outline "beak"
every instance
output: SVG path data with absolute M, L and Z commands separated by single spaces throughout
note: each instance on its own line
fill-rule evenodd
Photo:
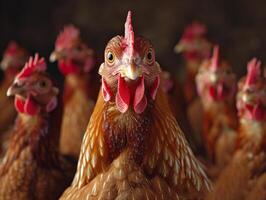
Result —
M 13 96 L 23 94 L 25 91 L 25 87 L 24 89 L 23 85 L 20 85 L 16 82 L 15 82 L 8 88 L 7 92 L 7 96 Z
M 215 73 L 211 73 L 210 75 L 210 79 L 212 83 L 215 83 L 218 79 L 217 74 Z
M 174 52 L 179 53 L 183 52 L 184 51 L 186 47 L 183 43 L 184 42 L 179 42 L 174 48 Z
M 243 93 L 242 99 L 244 103 L 250 103 L 252 101 L 252 97 L 248 96 L 250 95 L 244 94 Z
M 53 52 L 52 52 L 49 58 L 50 62 L 54 62 L 63 57 L 63 56 L 60 52 L 56 51 L 55 51 Z
M 10 60 L 8 59 L 3 59 L 0 64 L 0 66 L 2 70 L 6 70 L 8 67 L 10 63 Z
M 142 76 L 142 71 L 141 67 L 135 66 L 137 65 L 133 62 L 130 62 L 130 64 L 125 66 L 123 72 L 122 71 L 122 76 L 127 78 L 131 80 L 135 80 L 140 77 Z

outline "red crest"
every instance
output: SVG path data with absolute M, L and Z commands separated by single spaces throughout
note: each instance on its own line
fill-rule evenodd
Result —
M 64 29 L 59 35 L 57 38 L 56 43 L 55 45 L 56 49 L 68 49 L 72 47 L 74 41 L 78 40 L 80 33 L 78 29 L 72 25 L 67 25 L 69 26 L 64 27 Z
M 187 26 L 182 37 L 183 40 L 191 40 L 195 38 L 195 37 L 199 37 L 204 35 L 205 33 L 206 35 L 207 30 L 205 26 L 205 25 L 202 24 L 198 22 L 193 22 L 191 25 Z
M 260 70 L 261 62 L 255 58 L 254 58 L 248 63 L 247 68 L 248 72 L 247 73 L 245 85 L 248 86 L 254 84 L 255 82 L 261 74 L 261 68 Z
M 125 25 L 125 33 L 124 37 L 126 48 L 126 50 L 129 56 L 133 56 L 134 50 L 134 33 L 132 23 L 131 11 L 128 11 L 127 19 Z
M 30 57 L 29 61 L 27 62 L 22 70 L 17 76 L 17 78 L 21 79 L 22 78 L 28 77 L 29 76 L 33 74 L 31 73 L 45 71 L 46 69 L 46 63 L 43 57 L 41 58 L 40 59 L 38 53 L 36 53 L 34 57 Z

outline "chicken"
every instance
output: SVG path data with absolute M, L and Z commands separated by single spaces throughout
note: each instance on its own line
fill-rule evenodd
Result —
M 167 97 L 160 87 L 160 67 L 155 58 L 155 51 L 150 41 L 142 37 L 135 37 L 131 20 L 131 13 L 129 10 L 125 27 L 125 36 L 116 36 L 109 41 L 105 49 L 105 60 L 99 69 L 99 73 L 102 77 L 102 85 L 97 102 L 87 128 L 83 141 L 76 174 L 72 184 L 64 193 L 60 199 L 117 199 L 120 195 L 131 196 L 127 199 L 148 199 L 148 197 L 134 195 L 134 187 L 136 186 L 139 192 L 144 190 L 149 197 L 148 183 L 159 181 L 155 185 L 164 188 L 168 187 L 182 197 L 193 192 L 198 197 L 211 187 L 210 183 L 201 166 L 194 156 L 168 105 Z M 128 174 L 131 167 L 136 169 L 140 174 L 140 182 L 132 184 Z M 122 169 L 118 172 L 119 179 L 113 178 L 113 169 L 119 162 Z M 114 187 L 106 196 L 101 192 L 106 192 L 105 186 L 110 188 L 111 183 Z M 126 183 L 126 190 L 120 189 L 121 181 Z M 125 160 L 128 164 L 128 170 L 122 167 Z M 107 177 L 112 178 L 113 184 Z M 125 153 L 127 158 L 122 157 Z
M 4 53 L 2 61 L 0 65 L 4 73 L 4 77 L 2 81 L 1 80 L 0 91 L 0 108 L 1 112 L 0 119 L 0 159 L 2 158 L 4 154 L 7 147 L 10 134 L 9 135 L 9 130 L 14 122 L 17 113 L 14 107 L 13 101 L 12 99 L 7 97 L 6 94 L 8 88 L 12 82 L 15 76 L 23 66 L 26 61 L 27 57 L 28 59 L 28 54 L 25 49 L 21 48 L 16 42 L 13 41 L 8 44 L 7 48 Z
M 0 200 L 7 200 L 16 199 L 23 200 L 54 200 L 58 198 L 64 190 L 70 183 L 74 173 L 72 172 L 73 168 L 70 162 L 60 155 L 58 149 L 60 124 L 61 120 L 61 111 L 58 96 L 59 91 L 49 76 L 46 72 L 46 65 L 45 60 L 36 54 L 34 58 L 31 57 L 22 70 L 16 77 L 13 83 L 7 91 L 8 96 L 15 95 L 15 106 L 18 113 L 17 119 L 13 129 L 12 136 L 10 143 L 4 158 L 0 166 Z
M 195 81 L 195 77 L 201 64 L 203 60 L 208 59 L 211 49 L 211 43 L 207 40 L 205 35 L 207 31 L 205 26 L 197 22 L 194 22 L 186 28 L 179 43 L 175 47 L 175 52 L 179 53 L 183 53 L 183 55 L 185 62 L 185 76 L 184 74 L 185 79 L 182 86 L 186 104 L 187 109 L 186 112 L 187 118 L 191 127 L 193 131 L 193 135 L 192 137 L 195 142 L 197 147 L 201 149 L 202 143 L 200 136 L 202 132 L 202 128 L 203 120 L 202 122 L 203 114 L 203 110 L 200 99 L 199 99 L 197 94 Z
M 183 34 L 179 43 L 175 47 L 175 52 L 179 53 L 183 53 L 183 56 L 185 60 L 185 77 L 183 89 L 184 91 L 186 102 L 189 104 L 198 97 L 196 89 L 195 81 L 195 77 L 201 64 L 203 60 L 208 58 L 210 54 L 211 48 L 211 44 L 205 37 L 207 31 L 204 25 L 197 22 L 194 22 L 186 28 Z
M 56 41 L 55 50 L 50 57 L 50 61 L 54 61 L 58 60 L 58 68 L 65 77 L 64 90 L 64 111 L 61 132 L 60 145 L 60 149 L 63 154 L 71 156 L 78 159 L 81 144 L 84 133 L 85 132 L 87 123 L 91 115 L 98 94 L 100 83 L 95 71 L 95 58 L 94 51 L 81 41 L 79 30 L 70 24 L 64 28 L 63 32 L 60 33 Z
M 196 83 L 198 92 L 201 99 L 204 111 L 203 116 L 203 132 L 202 137 L 210 160 L 218 167 L 222 169 L 230 160 L 235 149 L 235 145 L 237 134 L 238 121 L 236 107 L 235 108 L 236 82 L 236 78 L 231 68 L 225 61 L 219 62 L 219 47 L 215 45 L 212 58 L 209 59 L 203 62 L 196 77 Z
M 215 200 L 221 199 L 225 200 L 252 199 L 249 195 L 254 196 L 254 191 L 259 192 L 262 185 L 263 187 L 263 176 L 265 179 L 265 166 L 266 162 L 265 151 L 265 144 L 266 122 L 265 124 L 266 114 L 265 110 L 266 104 L 266 79 L 264 78 L 260 69 L 260 62 L 253 58 L 248 64 L 248 71 L 247 76 L 241 79 L 238 84 L 237 103 L 237 107 L 240 125 L 236 143 L 237 149 L 235 154 L 232 160 L 220 175 L 215 185 L 213 193 L 211 193 L 208 199 Z M 256 193 L 257 199 L 264 199 L 266 198 L 264 190 L 262 193 Z

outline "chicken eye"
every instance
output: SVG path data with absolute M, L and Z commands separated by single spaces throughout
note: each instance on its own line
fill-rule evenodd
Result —
M 39 84 L 39 86 L 43 88 L 47 86 L 46 82 L 44 81 L 40 81 Z
M 37 85 L 37 88 L 42 90 L 46 90 L 46 87 L 47 89 L 50 84 L 51 83 L 47 80 L 43 79 L 43 80 L 38 81 L 36 87 Z
M 154 57 L 152 49 L 149 49 L 146 55 L 146 60 L 148 64 L 152 64 L 154 59 Z
M 106 58 L 108 62 L 108 63 L 112 64 L 114 62 L 115 58 L 114 54 L 113 53 L 109 51 L 106 56 Z

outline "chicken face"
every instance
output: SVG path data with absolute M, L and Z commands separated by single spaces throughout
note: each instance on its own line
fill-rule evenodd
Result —
M 111 39 L 107 45 L 105 51 L 105 62 L 100 66 L 99 73 L 102 77 L 102 92 L 105 101 L 115 100 L 117 109 L 124 114 L 129 109 L 131 104 L 133 105 L 133 110 L 137 113 L 142 113 L 145 109 L 149 100 L 155 100 L 157 90 L 159 86 L 160 65 L 155 60 L 155 52 L 150 41 L 144 38 L 140 37 L 135 38 L 132 26 L 131 17 L 131 12 L 129 11 L 126 23 L 125 24 L 125 37 L 117 36 Z
M 261 62 L 254 58 L 249 62 L 247 67 L 248 69 L 247 76 L 242 78 L 239 82 L 238 86 L 237 103 L 238 114 L 240 117 L 252 120 L 261 121 L 266 119 L 266 80 L 263 76 L 260 68 L 261 66 Z
M 15 96 L 15 106 L 18 112 L 25 113 L 30 115 L 34 115 L 38 114 L 41 110 L 45 112 L 49 112 L 55 109 L 57 104 L 57 100 L 58 88 L 54 87 L 53 83 L 46 72 L 46 64 L 43 57 L 40 60 L 38 54 L 36 54 L 33 60 L 32 56 L 27 64 L 26 63 L 23 69 L 16 77 L 13 83 L 8 90 L 7 93 L 8 96 Z
M 214 50 L 213 55 L 211 59 L 206 61 L 202 64 L 196 77 L 197 90 L 203 101 L 211 102 L 230 101 L 232 102 L 234 100 L 234 96 L 236 91 L 236 78 L 229 65 L 228 66 L 225 62 L 219 63 L 218 60 L 219 55 L 219 51 L 218 47 L 215 47 Z
M 2 60 L 0 65 L 2 70 L 5 71 L 11 72 L 15 74 L 22 68 L 28 57 L 27 51 L 20 47 L 19 47 L 17 43 L 13 41 L 8 44 L 7 48 L 4 53 L 3 60 Z
M 203 59 L 208 57 L 211 49 L 211 45 L 205 38 L 206 33 L 207 31 L 205 26 L 204 25 L 197 22 L 194 22 L 186 28 L 179 43 L 175 46 L 175 49 L 174 49 L 176 53 L 182 53 L 183 51 L 185 59 L 189 60 L 198 59 Z
M 59 68 L 62 74 L 67 75 L 73 73 L 86 72 L 90 72 L 94 67 L 95 63 L 94 54 L 93 50 L 88 48 L 85 44 L 81 42 L 80 38 L 80 34 L 78 29 L 71 25 L 69 25 L 64 28 L 64 29 L 59 35 L 56 41 L 55 48 L 54 52 L 50 55 L 50 61 L 53 62 L 57 60 L 58 60 L 58 62 Z

